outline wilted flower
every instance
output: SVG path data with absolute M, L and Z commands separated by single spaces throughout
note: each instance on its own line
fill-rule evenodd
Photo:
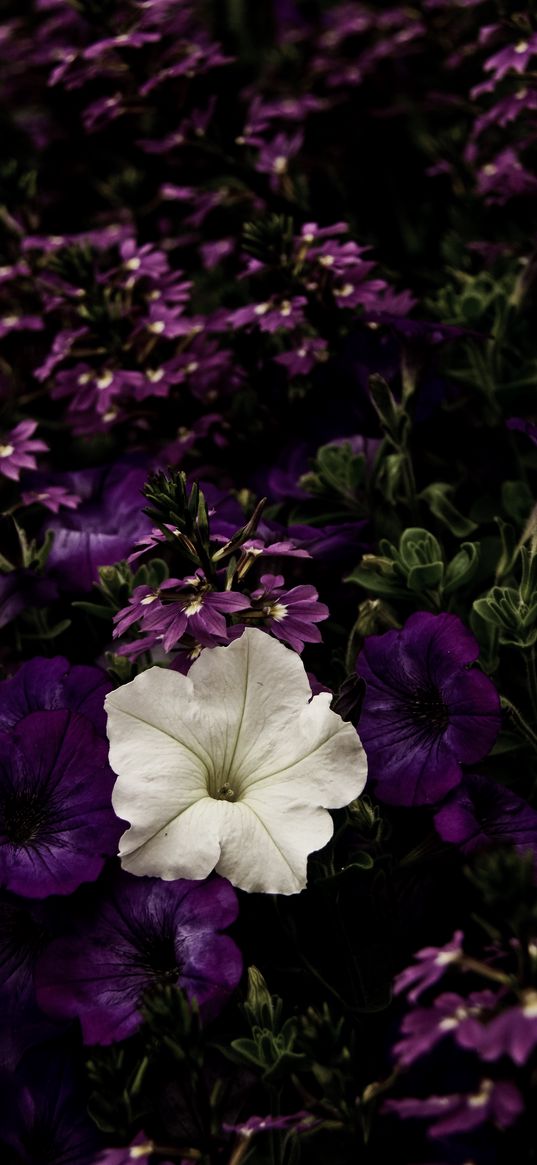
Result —
M 366 779 L 366 759 L 355 729 L 330 710 L 330 695 L 324 692 L 312 698 L 307 676 L 299 657 L 257 629 L 248 629 L 231 645 L 203 652 L 186 676 L 158 668 L 150 669 L 106 698 L 111 765 L 118 774 L 113 799 L 116 812 L 132 824 L 119 845 L 123 866 L 134 873 L 172 878 L 204 878 L 214 869 L 243 890 L 290 894 L 305 888 L 308 854 L 323 847 L 332 836 L 333 824 L 327 808 L 344 806 L 361 793 Z

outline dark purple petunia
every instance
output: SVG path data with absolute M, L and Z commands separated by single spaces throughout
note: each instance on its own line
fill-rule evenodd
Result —
M 84 882 L 97 879 L 106 857 L 116 854 L 121 826 L 111 807 L 111 792 L 115 777 L 108 766 L 106 742 L 98 736 L 89 720 L 69 710 L 33 712 L 21 720 L 13 732 L 0 734 L 0 882 L 13 892 L 33 898 L 42 898 L 52 894 L 68 894 Z
M 237 896 L 229 883 L 217 877 L 201 882 L 181 880 L 170 882 L 152 878 L 138 878 L 120 870 L 69 933 L 51 944 L 38 964 L 36 976 L 37 998 L 44 1011 L 57 1018 L 79 1017 L 85 1042 L 106 1044 L 129 1036 L 141 1024 L 140 1007 L 145 992 L 153 986 L 167 983 L 180 985 L 190 998 L 197 998 L 203 1018 L 212 1018 L 221 1008 L 241 977 L 242 958 L 234 940 L 219 932 L 235 920 L 238 909 Z
M 471 853 L 478 849 L 493 845 L 512 845 L 522 852 L 531 850 L 537 855 L 537 811 L 510 790 L 490 779 L 476 774 L 467 774 L 460 785 L 451 793 L 435 815 L 434 823 L 441 840 L 458 845 L 464 853 Z
M 104 700 L 112 686 L 105 672 L 96 667 L 81 665 L 71 665 L 64 657 L 45 658 L 37 657 L 22 664 L 14 676 L 0 683 L 0 730 L 6 731 L 15 727 L 19 721 L 33 712 L 66 709 L 87 717 L 100 735 L 105 736 L 106 720 L 104 709 Z
M 70 1050 L 51 1043 L 37 1050 L 24 1060 L 17 1073 L 2 1082 L 0 1093 L 0 1159 L 8 1165 L 98 1165 L 104 1148 L 102 1135 L 88 1114 L 79 1069 Z
M 436 803 L 462 780 L 461 764 L 471 764 L 482 759 L 490 751 L 500 727 L 500 706 L 498 694 L 490 679 L 480 671 L 468 667 L 478 658 L 479 646 L 474 637 L 455 615 L 419 612 L 410 617 L 401 631 L 391 631 L 366 639 L 357 667 L 367 686 L 360 724 L 360 734 L 368 756 L 370 776 L 380 801 L 405 806 Z
M 422 1098 L 408 1098 L 388 1100 L 383 1104 L 383 1111 L 394 1113 L 403 1118 L 433 1119 L 427 1133 L 432 1137 L 442 1137 L 466 1132 L 489 1122 L 502 1129 L 509 1127 L 522 1113 L 524 1106 L 522 1096 L 512 1082 L 483 1079 L 473 1094 L 452 1094 Z
M 93 583 L 98 580 L 98 566 L 112 564 L 127 557 L 134 545 L 150 531 L 151 522 L 142 511 L 144 503 L 141 491 L 147 476 L 145 469 L 126 461 L 96 469 L 57 474 L 43 485 L 61 485 L 83 500 L 75 511 L 66 511 L 47 521 L 46 528 L 54 531 L 54 542 L 47 564 L 47 570 L 62 588 L 78 593 L 90 590 Z
M 33 980 L 34 968 L 38 956 L 45 946 L 58 920 L 58 911 L 55 903 L 30 902 L 3 892 L 0 896 L 0 1013 L 3 1019 L 0 1041 L 0 1068 L 13 1069 L 29 1048 L 54 1036 L 58 1030 L 55 1024 L 41 1013 L 36 1004 Z

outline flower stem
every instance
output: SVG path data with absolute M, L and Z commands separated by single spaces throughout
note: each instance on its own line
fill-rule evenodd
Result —
M 537 749 L 537 735 L 530 726 L 517 708 L 508 698 L 501 696 L 501 705 L 503 710 L 510 719 L 517 730 L 533 748 Z

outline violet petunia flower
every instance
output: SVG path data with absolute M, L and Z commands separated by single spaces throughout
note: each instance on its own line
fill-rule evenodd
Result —
M 80 1069 L 70 1048 L 52 1043 L 35 1050 L 21 1064 L 18 1071 L 2 1082 L 0 1093 L 0 1158 L 8 1165 L 49 1165 L 99 1165 L 104 1147 L 102 1135 L 87 1111 L 87 1100 L 80 1077 Z
M 386 1100 L 382 1112 L 395 1114 L 403 1118 L 434 1119 L 427 1130 L 430 1137 L 442 1137 L 467 1132 L 489 1122 L 502 1129 L 509 1127 L 523 1112 L 524 1106 L 522 1097 L 515 1085 L 507 1081 L 495 1081 L 486 1078 L 481 1080 L 477 1090 L 470 1094 L 452 1094 L 422 1098 L 409 1098 Z
M 423 948 L 417 952 L 415 956 L 417 963 L 407 968 L 396 977 L 394 985 L 394 994 L 400 994 L 406 992 L 410 1002 L 415 1003 L 424 991 L 441 979 L 449 967 L 460 962 L 463 952 L 462 942 L 464 937 L 462 931 L 456 931 L 450 941 L 442 948 L 430 947 Z
M 491 680 L 480 671 L 469 666 L 478 658 L 479 647 L 475 638 L 455 615 L 419 612 L 410 617 L 402 629 L 367 638 L 356 667 L 367 684 L 360 727 L 379 801 L 406 806 L 437 803 L 462 780 L 461 764 L 472 764 L 486 756 L 495 741 L 501 722 L 499 696 Z
M 0 446 L 0 474 L 14 481 L 18 480 L 22 469 L 34 470 L 36 466 L 35 452 L 47 452 L 48 447 L 43 441 L 33 438 L 38 422 L 31 420 L 21 422 L 5 435 Z
M 278 639 L 288 644 L 299 653 L 303 651 L 305 643 L 321 641 L 321 633 L 316 624 L 329 616 L 328 607 L 319 601 L 316 589 L 310 585 L 300 585 L 287 590 L 284 585 L 284 577 L 280 575 L 265 574 L 261 576 L 261 586 L 251 593 L 252 607 L 263 614 L 263 627 Z
M 0 734 L 0 881 L 8 889 L 31 898 L 42 898 L 52 894 L 68 895 L 82 883 L 94 880 L 101 872 L 106 856 L 115 855 L 121 827 L 111 808 L 111 794 L 114 777 L 108 765 L 106 743 L 95 731 L 87 718 L 66 710 L 33 712 L 20 721 L 13 732 Z
M 51 943 L 38 963 L 36 974 L 37 999 L 44 1012 L 56 1018 L 79 1017 L 85 1043 L 107 1044 L 130 1036 L 141 1024 L 140 1008 L 146 992 L 159 985 L 176 984 L 182 987 L 190 999 L 197 998 L 203 1018 L 210 1019 L 218 1013 L 238 983 L 242 972 L 241 953 L 232 939 L 221 932 L 236 920 L 238 909 L 236 893 L 226 880 L 216 877 L 203 881 L 165 881 L 155 878 L 137 878 L 123 871 L 117 871 L 67 934 Z
M 167 579 L 156 591 L 147 586 L 136 587 L 129 601 L 129 606 L 114 616 L 115 624 L 114 637 L 122 635 L 133 623 L 138 622 L 142 630 L 161 640 L 165 651 L 170 651 L 187 631 L 203 646 L 212 646 L 227 642 L 227 627 L 225 615 L 244 610 L 250 606 L 249 598 L 237 592 L 215 592 L 207 583 L 201 571 L 197 571 L 195 575 L 182 579 Z
M 537 811 L 524 800 L 497 782 L 483 776 L 471 773 L 466 775 L 461 783 L 448 797 L 435 814 L 434 821 L 435 827 L 442 840 L 458 845 L 466 855 L 484 847 L 494 845 L 514 845 L 521 853 L 531 849 L 537 857 Z
M 78 593 L 90 590 L 93 583 L 98 581 L 98 568 L 103 565 L 112 564 L 126 557 L 135 544 L 149 532 L 152 524 L 143 512 L 143 498 L 141 492 L 147 476 L 145 469 L 126 459 L 104 467 L 58 474 L 49 483 L 61 485 L 81 497 L 82 501 L 75 511 L 64 512 L 47 521 L 46 528 L 54 531 L 54 541 L 47 563 L 47 572 L 62 588 Z
M 45 658 L 37 657 L 23 663 L 14 675 L 0 683 L 0 731 L 5 732 L 15 728 L 22 719 L 34 712 L 67 709 L 90 720 L 97 733 L 104 737 L 106 729 L 106 718 L 104 710 L 104 698 L 113 687 L 106 673 L 96 667 L 84 665 L 71 665 L 64 657 Z

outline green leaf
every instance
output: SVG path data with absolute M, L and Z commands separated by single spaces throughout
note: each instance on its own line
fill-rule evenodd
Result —
M 453 504 L 450 499 L 450 495 L 454 493 L 453 487 L 447 483 L 437 482 L 428 486 L 418 495 L 429 507 L 434 516 L 451 530 L 456 537 L 464 538 L 477 529 L 477 524 L 464 516 Z
M 473 579 L 480 561 L 480 543 L 465 542 L 446 568 L 444 584 L 444 594 L 449 595 L 464 586 Z

